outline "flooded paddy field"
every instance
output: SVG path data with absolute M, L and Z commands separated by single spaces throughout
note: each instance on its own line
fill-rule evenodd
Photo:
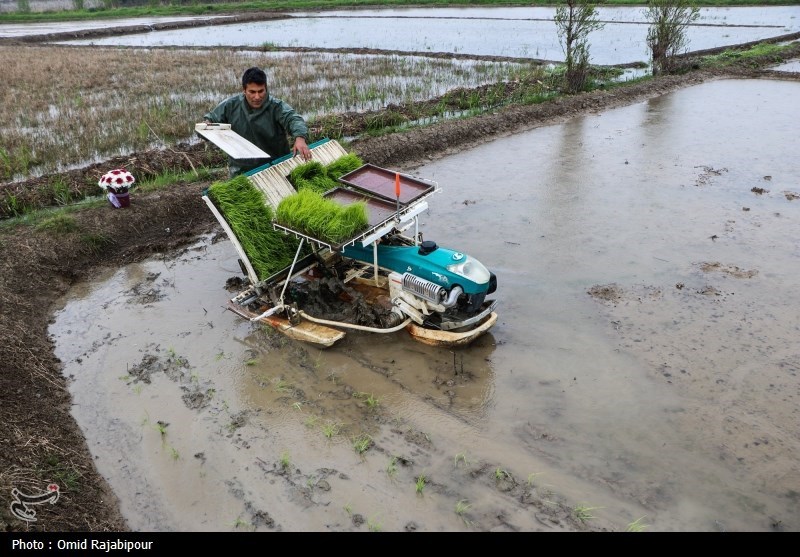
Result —
M 800 357 L 797 349 L 800 253 L 796 237 L 800 216 L 800 175 L 793 149 L 799 85 L 795 80 L 714 80 L 637 103 L 508 136 L 423 164 L 400 169 L 437 181 L 441 188 L 423 219 L 424 237 L 475 256 L 498 276 L 499 324 L 465 350 L 438 349 L 419 344 L 403 334 L 379 336 L 353 332 L 330 350 L 318 350 L 256 327 L 225 310 L 227 280 L 240 274 L 233 246 L 219 233 L 201 237 L 183 252 L 116 269 L 70 291 L 49 328 L 74 401 L 73 411 L 99 468 L 119 498 L 125 518 L 133 530 L 292 531 L 624 530 L 640 518 L 648 531 L 797 531 L 800 439 L 797 435 Z
M 389 51 L 440 53 L 563 61 L 563 55 L 553 18 L 553 8 L 425 8 L 307 12 L 290 13 L 289 17 L 276 20 L 215 26 L 210 29 L 190 28 L 72 41 L 64 44 L 121 45 L 143 47 L 173 46 L 288 47 L 319 49 L 379 49 Z M 701 50 L 760 40 L 800 31 L 800 7 L 783 7 L 702 8 L 700 18 L 687 29 L 688 50 Z M 649 60 L 646 43 L 647 26 L 643 8 L 619 7 L 599 7 L 597 16 L 605 25 L 590 35 L 592 63 L 604 65 L 626 64 Z

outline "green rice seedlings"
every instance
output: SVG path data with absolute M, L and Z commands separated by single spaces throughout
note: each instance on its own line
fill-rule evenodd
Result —
M 356 154 L 350 153 L 342 156 L 325 166 L 314 160 L 300 164 L 291 171 L 288 178 L 297 191 L 309 190 L 322 194 L 338 186 L 340 177 L 361 167 L 364 163 Z
M 573 511 L 575 517 L 583 523 L 587 522 L 589 520 L 596 518 L 592 513 L 592 511 L 597 510 L 603 507 L 590 507 L 582 504 L 575 507 Z
M 305 189 L 283 199 L 276 210 L 276 219 L 282 225 L 323 241 L 336 244 L 346 240 L 368 227 L 368 220 L 365 202 L 357 202 L 348 206 L 344 206 L 309 189 Z
M 329 186 L 329 180 L 326 174 L 325 167 L 318 161 L 312 160 L 301 164 L 290 171 L 288 178 L 298 192 L 309 190 L 318 193 L 323 193 L 332 187 Z
M 422 494 L 426 484 L 428 480 L 427 479 L 424 475 L 419 475 L 416 479 L 416 486 L 415 484 L 416 493 L 421 494 Z
M 325 168 L 326 173 L 328 177 L 336 181 L 342 176 L 359 168 L 364 164 L 361 158 L 354 153 L 349 153 L 328 164 Z
M 361 201 L 343 207 L 338 212 L 335 220 L 328 226 L 336 230 L 329 229 L 329 234 L 342 237 L 342 239 L 351 237 L 357 233 L 367 228 L 368 224 L 368 216 L 366 206 L 366 202 Z
M 463 516 L 471 507 L 467 500 L 462 499 L 457 502 L 455 508 L 456 515 Z
M 372 438 L 367 434 L 362 434 L 353 439 L 353 446 L 355 450 L 358 454 L 362 454 L 368 450 L 373 444 Z
M 648 526 L 648 525 L 641 522 L 646 518 L 643 516 L 633 521 L 627 525 L 626 532 L 641 532 L 645 530 Z
M 209 197 L 224 216 L 243 248 L 259 279 L 263 279 L 286 267 L 291 264 L 299 241 L 272 227 L 273 212 L 270 206 L 266 204 L 261 193 L 246 176 L 238 176 L 228 181 L 215 183 L 210 186 L 208 192 Z

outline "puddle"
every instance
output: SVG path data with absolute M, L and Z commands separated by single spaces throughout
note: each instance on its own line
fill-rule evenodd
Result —
M 293 13 L 289 19 L 215 26 L 212 34 L 203 28 L 154 31 L 150 33 L 62 42 L 66 44 L 122 45 L 144 47 L 167 46 L 191 46 L 200 47 L 223 46 L 256 47 L 267 45 L 284 47 L 325 48 L 370 48 L 411 52 L 445 52 L 461 54 L 533 58 L 554 61 L 563 61 L 563 53 L 553 20 L 553 8 L 433 8 L 425 9 Z M 701 8 L 698 21 L 687 29 L 687 46 L 689 50 L 702 50 L 764 39 L 800 31 L 800 10 L 796 7 L 736 8 Z M 598 15 L 605 26 L 590 35 L 591 63 L 605 65 L 630 63 L 650 60 L 646 44 L 647 26 L 642 8 L 598 8 Z
M 794 60 L 789 62 L 776 66 L 772 69 L 779 71 L 792 72 L 800 72 L 800 60 Z
M 466 350 L 439 349 L 416 343 L 402 333 L 376 336 L 352 331 L 332 349 L 320 350 L 256 328 L 224 309 L 226 279 L 240 274 L 232 244 L 204 237 L 179 257 L 129 266 L 73 290 L 50 329 L 71 384 L 76 419 L 83 429 L 100 471 L 115 489 L 131 527 L 139 531 L 342 530 L 558 530 L 566 525 L 545 519 L 546 501 L 595 507 L 593 524 L 619 532 L 642 515 L 650 531 L 798 531 L 797 488 L 800 483 L 798 304 L 800 193 L 795 143 L 800 83 L 762 80 L 720 80 L 625 107 L 512 136 L 413 169 L 414 174 L 439 181 L 440 189 L 423 220 L 425 238 L 474 255 L 498 275 L 499 321 L 492 331 Z M 507 491 L 491 477 L 505 471 L 516 481 Z M 358 454 L 354 442 L 368 434 L 371 448 Z M 534 490 L 539 507 L 512 489 Z M 467 518 L 453 511 L 460 500 L 470 502 Z M 421 494 L 414 486 L 420 475 L 428 479 Z

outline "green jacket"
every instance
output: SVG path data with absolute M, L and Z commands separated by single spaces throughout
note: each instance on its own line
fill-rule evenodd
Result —
M 242 92 L 221 102 L 211 111 L 204 115 L 204 119 L 217 123 L 230 124 L 232 130 L 269 154 L 271 159 L 234 159 L 229 157 L 229 169 L 232 177 L 272 161 L 291 152 L 291 147 L 287 135 L 292 137 L 292 141 L 300 135 L 308 141 L 308 128 L 303 118 L 288 104 L 270 95 L 259 109 L 253 110 L 247 103 Z

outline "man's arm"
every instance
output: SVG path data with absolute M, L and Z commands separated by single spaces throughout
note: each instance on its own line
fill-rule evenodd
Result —
M 307 145 L 308 133 L 308 128 L 304 119 L 288 104 L 282 101 L 279 101 L 278 119 L 283 127 L 294 139 L 292 150 L 294 156 L 301 155 L 305 161 L 311 160 L 312 156 L 311 151 Z
M 231 99 L 226 99 L 218 104 L 214 109 L 207 113 L 203 116 L 203 120 L 208 123 L 229 123 L 226 113 L 226 108 L 229 103 Z

